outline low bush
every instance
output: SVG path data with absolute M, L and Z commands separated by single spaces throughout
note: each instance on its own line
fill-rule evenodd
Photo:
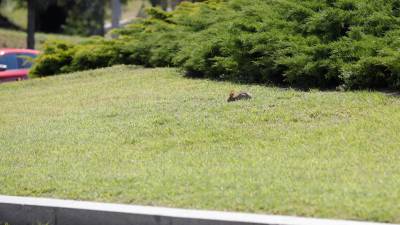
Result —
M 329 88 L 339 86 L 351 89 L 368 88 L 400 88 L 400 66 L 399 62 L 400 36 L 400 0 L 304 0 L 210 0 L 202 3 L 182 3 L 174 12 L 167 12 L 154 8 L 148 10 L 149 18 L 138 21 L 131 25 L 116 32 L 120 37 L 109 41 L 99 38 L 76 45 L 61 43 L 49 43 L 31 72 L 38 76 L 43 76 L 65 72 L 109 66 L 115 64 L 139 64 L 150 67 L 167 66 L 176 66 L 185 68 L 187 75 L 244 82 L 273 83 L 309 87 Z
M 46 76 L 61 73 L 69 72 L 69 69 L 67 69 L 71 62 L 75 51 L 75 45 L 71 43 L 64 41 L 51 41 L 44 44 L 44 48 L 43 52 L 36 60 L 33 68 L 30 73 L 34 76 Z

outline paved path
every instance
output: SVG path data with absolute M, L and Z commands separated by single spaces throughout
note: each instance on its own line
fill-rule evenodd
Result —
M 7 222 L 11 225 L 41 224 L 58 225 L 161 225 L 388 225 L 390 224 L 336 220 L 321 219 L 297 217 L 264 215 L 243 213 L 219 212 L 215 211 L 193 210 L 157 207 L 102 203 L 79 201 L 26 197 L 0 196 L 0 224 Z

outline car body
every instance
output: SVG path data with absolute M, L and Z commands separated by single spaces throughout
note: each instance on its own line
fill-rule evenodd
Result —
M 13 49 L 9 48 L 7 49 L 0 49 L 0 83 L 10 81 L 23 80 L 28 78 L 29 69 L 32 67 L 32 61 L 28 58 L 35 58 L 40 52 L 36 50 L 26 49 Z

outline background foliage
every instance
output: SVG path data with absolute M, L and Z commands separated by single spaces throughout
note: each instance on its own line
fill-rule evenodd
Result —
M 211 0 L 206 2 L 194 3 L 183 2 L 175 11 L 170 13 L 154 8 L 148 10 L 150 18 L 138 21 L 126 28 L 117 31 L 119 38 L 113 40 L 95 39 L 80 44 L 56 43 L 49 43 L 44 53 L 39 59 L 32 72 L 35 76 L 43 76 L 66 72 L 109 66 L 113 64 L 139 64 L 151 67 L 164 66 L 177 66 L 183 68 L 192 76 L 247 82 L 285 84 L 308 88 L 313 87 L 327 88 L 336 87 L 348 89 L 371 88 L 400 88 L 400 55 L 398 50 L 400 46 L 400 0 L 309 0 L 305 1 L 295 0 Z

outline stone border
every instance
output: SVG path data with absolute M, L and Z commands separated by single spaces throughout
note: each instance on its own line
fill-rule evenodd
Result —
M 24 197 L 4 196 L 0 195 L 0 224 L 5 223 L 12 225 L 35 225 L 39 224 L 58 225 L 388 225 L 390 224 L 336 220 L 320 219 L 284 216 L 274 216 L 244 213 L 238 213 L 196 210 L 156 207 L 101 203 L 80 201 L 38 198 Z

